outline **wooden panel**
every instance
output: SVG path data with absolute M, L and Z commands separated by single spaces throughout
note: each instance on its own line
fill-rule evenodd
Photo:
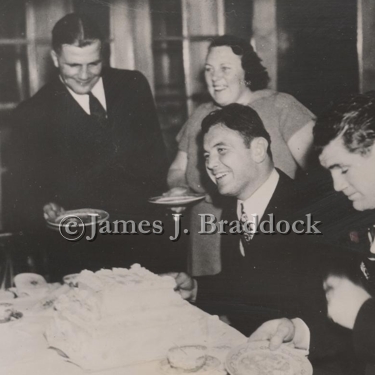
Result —
M 218 24 L 218 20 L 217 16 L 219 12 L 219 5 L 223 2 L 214 0 L 207 0 L 203 1 L 199 0 L 186 0 L 186 8 L 188 23 L 188 32 L 190 36 L 201 35 L 216 35 L 219 33 Z
M 33 95 L 48 79 L 49 73 L 52 68 L 52 63 L 49 55 L 50 51 L 49 41 L 51 40 L 51 31 L 56 22 L 66 14 L 72 11 L 72 4 L 70 0 L 34 0 L 26 2 L 26 32 L 27 38 L 30 42 L 28 46 L 29 70 L 30 95 Z M 39 46 L 36 45 L 39 40 L 45 41 Z
M 256 52 L 262 60 L 265 67 L 266 67 L 271 79 L 270 87 L 277 90 L 277 66 L 278 62 L 277 55 L 277 46 L 278 42 L 277 37 L 276 12 L 276 0 L 254 0 L 253 3 L 254 8 L 253 29 L 253 39 L 255 43 Z
M 133 19 L 134 31 L 134 45 L 137 47 L 134 49 L 135 55 L 135 68 L 143 73 L 147 78 L 152 89 L 154 88 L 154 70 L 153 66 L 152 43 L 152 35 L 151 20 L 149 0 L 135 0 L 136 7 L 132 8 L 135 10 Z
M 111 56 L 110 58 L 111 66 L 116 68 L 133 70 L 135 66 L 133 29 L 132 22 L 132 1 L 116 0 L 112 0 L 110 10 L 110 26 L 112 43 L 111 41 Z
M 183 55 L 186 86 L 186 90 L 188 114 L 191 115 L 198 103 L 193 100 L 193 96 L 201 94 L 204 89 L 204 82 L 202 79 L 202 72 L 207 52 L 207 48 L 212 38 L 225 33 L 224 10 L 224 4 L 223 0 L 207 0 L 203 1 L 197 0 L 182 0 L 183 28 Z
M 210 39 L 206 41 L 198 42 L 192 42 L 190 45 L 190 53 L 191 75 L 192 79 L 191 84 L 191 91 L 192 95 L 199 93 L 201 93 L 206 90 L 206 86 L 204 76 L 204 68 L 206 57 L 210 43 Z
M 111 45 L 111 66 L 126 69 L 135 69 L 140 71 L 145 75 L 149 82 L 152 89 L 154 89 L 154 79 L 152 49 L 152 36 L 149 0 L 111 0 L 110 20 L 111 28 L 111 39 L 113 39 Z
M 375 4 L 373 0 L 358 0 L 358 48 L 360 83 L 360 91 L 364 92 L 375 89 L 375 43 L 374 39 L 375 31 Z

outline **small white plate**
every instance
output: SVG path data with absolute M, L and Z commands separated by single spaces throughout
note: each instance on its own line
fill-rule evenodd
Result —
M 220 368 L 221 362 L 216 358 L 212 356 L 207 356 L 205 365 L 201 368 L 193 373 L 196 374 L 202 375 L 210 373 L 209 374 L 213 375 L 215 374 L 214 370 L 220 370 Z M 190 371 L 184 371 L 184 370 L 171 367 L 167 359 L 165 359 L 161 361 L 160 366 L 161 372 L 164 374 L 171 375 L 188 374 L 192 374 L 192 372 Z
M 206 196 L 205 195 L 197 194 L 198 195 L 180 196 L 161 196 L 150 198 L 149 201 L 151 203 L 164 205 L 171 206 L 176 206 L 174 207 L 185 205 L 202 199 Z
M 79 226 L 88 226 L 92 225 L 93 217 L 92 215 L 95 215 L 95 222 L 99 224 L 109 218 L 108 212 L 99 209 L 95 209 L 83 208 L 85 209 L 70 210 L 65 212 L 57 217 L 53 220 L 47 220 L 47 225 L 54 229 L 58 230 L 60 226 L 66 224 L 70 221 L 75 220 Z
M 232 375 L 245 375 L 250 373 L 251 362 L 257 357 L 262 361 L 269 355 L 270 362 L 274 361 L 275 362 L 279 361 L 278 366 L 282 363 L 280 374 L 282 373 L 286 375 L 313 375 L 313 370 L 312 365 L 304 355 L 305 351 L 301 351 L 288 347 L 290 346 L 283 345 L 278 349 L 271 352 L 269 348 L 269 341 L 260 341 L 258 342 L 245 343 L 233 349 L 228 353 L 225 364 L 227 371 Z

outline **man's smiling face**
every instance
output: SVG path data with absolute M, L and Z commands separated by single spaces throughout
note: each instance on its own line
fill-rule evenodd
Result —
M 356 153 L 352 153 L 347 150 L 344 145 L 341 138 L 336 138 L 327 145 L 323 150 L 319 158 L 323 167 L 330 170 L 333 180 L 335 190 L 342 192 L 353 202 L 353 207 L 357 210 L 361 211 L 375 208 L 375 146 L 373 145 L 367 154 L 363 155 Z
M 259 185 L 258 165 L 253 158 L 253 151 L 251 147 L 252 142 L 249 147 L 246 146 L 242 137 L 238 132 L 230 129 L 223 125 L 219 124 L 211 127 L 208 132 L 204 137 L 204 146 L 206 165 L 206 169 L 211 179 L 218 187 L 219 192 L 223 195 L 233 196 L 241 200 L 245 200 L 252 195 Z
M 52 57 L 54 64 L 59 70 L 60 75 L 63 82 L 67 87 L 77 94 L 81 95 L 89 93 L 98 81 L 100 79 L 102 68 L 101 43 L 98 39 L 92 43 L 84 47 L 80 47 L 73 45 L 63 44 L 59 52 L 52 51 Z

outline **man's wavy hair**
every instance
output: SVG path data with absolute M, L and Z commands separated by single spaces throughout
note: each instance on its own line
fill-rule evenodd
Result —
M 337 138 L 341 138 L 344 146 L 349 152 L 366 155 L 374 144 L 375 140 L 375 91 L 371 91 L 364 94 L 353 95 L 333 105 L 324 113 L 318 117 L 316 124 L 313 130 L 314 138 L 314 144 L 319 154 L 332 141 Z
M 229 35 L 224 35 L 214 39 L 210 45 L 209 50 L 216 47 L 227 46 L 232 49 L 233 53 L 241 57 L 241 61 L 242 67 L 245 73 L 245 80 L 247 85 L 251 91 L 255 91 L 267 88 L 270 80 L 269 76 L 265 67 L 261 64 L 261 60 L 256 53 L 250 43 L 245 40 L 235 36 Z
M 80 47 L 84 47 L 91 44 L 97 40 L 103 42 L 103 37 L 97 25 L 87 16 L 83 14 L 70 13 L 58 21 L 55 25 L 52 31 L 52 47 L 55 52 L 59 53 L 63 44 L 74 45 Z
M 257 112 L 248 106 L 240 105 L 242 104 L 233 103 L 212 112 L 203 119 L 202 124 L 202 138 L 209 132 L 210 128 L 216 125 L 223 125 L 237 132 L 242 137 L 246 147 L 250 148 L 251 141 L 255 138 L 262 137 L 266 139 L 268 143 L 267 153 L 272 159 L 272 155 L 270 147 L 271 143 L 271 139 L 269 134 L 265 128 L 263 123 Z

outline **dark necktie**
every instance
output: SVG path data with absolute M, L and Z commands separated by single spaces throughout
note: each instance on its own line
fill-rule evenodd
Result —
M 97 98 L 91 92 L 87 95 L 89 95 L 89 100 L 90 112 L 91 116 L 93 116 L 97 118 L 99 120 L 104 120 L 107 118 L 107 114 L 106 111 L 101 104 Z
M 364 257 L 360 267 L 365 277 L 373 288 L 375 288 L 375 224 L 368 229 L 368 234 L 370 247 L 370 251 L 366 254 L 368 255 Z
M 248 225 L 249 220 L 247 215 L 244 209 L 244 206 L 242 202 L 241 205 L 241 216 L 240 221 L 242 226 L 243 234 L 243 244 L 245 245 L 249 245 L 250 241 L 251 241 L 252 237 L 251 233 L 248 232 L 251 228 L 249 224 Z

